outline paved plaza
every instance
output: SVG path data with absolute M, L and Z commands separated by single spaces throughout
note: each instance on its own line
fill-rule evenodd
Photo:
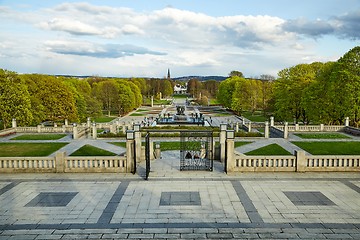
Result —
M 270 173 L 224 174 L 221 162 L 214 162 L 214 172 L 198 171 L 179 171 L 179 161 L 176 157 L 176 151 L 163 153 L 162 159 L 152 161 L 149 181 L 144 181 L 141 175 L 144 166 L 139 165 L 139 174 L 0 174 L 0 239 L 171 239 L 324 239 L 328 238 L 347 239 L 360 239 L 360 175 L 350 173 L 308 173 L 304 174 L 294 173 Z

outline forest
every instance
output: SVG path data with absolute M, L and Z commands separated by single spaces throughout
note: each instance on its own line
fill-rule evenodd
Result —
M 359 127 L 360 123 L 360 45 L 345 53 L 337 62 L 325 62 L 327 63 L 316 62 L 309 64 L 300 64 L 279 71 L 277 80 L 263 75 L 260 79 L 252 80 L 246 79 L 240 76 L 233 76 L 220 83 L 217 100 L 226 107 L 241 115 L 242 111 L 251 111 L 262 110 L 265 114 L 272 115 L 279 121 L 294 121 L 298 123 L 308 124 L 312 122 L 328 124 L 343 124 L 345 117 L 349 117 L 351 125 Z
M 294 121 L 306 124 L 313 122 L 319 122 L 329 124 L 338 124 L 343 122 L 345 117 L 349 117 L 351 124 L 358 127 L 360 123 L 360 45 L 345 53 L 338 61 L 322 63 L 300 64 L 279 71 L 278 78 L 268 75 L 262 75 L 256 79 L 245 78 L 241 72 L 237 71 L 231 72 L 226 80 L 219 82 L 214 80 L 200 81 L 195 78 L 187 82 L 188 93 L 196 99 L 198 104 L 205 105 L 209 104 L 211 99 L 215 99 L 226 108 L 230 109 L 240 115 L 245 111 L 262 111 L 265 116 L 273 115 L 279 121 Z M 126 79 L 97 77 L 79 78 L 38 74 L 21 74 L 0 68 L 0 128 L 10 127 L 12 118 L 16 118 L 19 126 L 36 125 L 45 121 L 62 121 L 66 119 L 72 122 L 83 122 L 86 118 L 113 114 L 121 116 L 144 104 L 151 96 L 167 98 L 172 96 L 175 82 L 170 79 L 154 79 L 134 78 Z

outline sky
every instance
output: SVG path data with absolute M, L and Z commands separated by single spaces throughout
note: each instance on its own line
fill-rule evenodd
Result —
M 34 0 L 0 0 L 0 68 L 22 73 L 127 77 L 150 77 L 161 78 L 166 76 L 169 68 L 173 77 L 201 75 L 206 76 L 226 76 L 233 70 L 240 71 L 247 77 L 257 77 L 263 74 L 276 75 L 281 70 L 302 63 L 335 61 L 352 48 L 360 45 L 360 0 L 187 0 L 94 0 L 90 1 Z

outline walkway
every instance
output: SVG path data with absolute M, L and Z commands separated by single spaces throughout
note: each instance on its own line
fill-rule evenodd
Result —
M 0 174 L 0 239 L 160 239 L 325 239 L 329 238 L 348 239 L 360 239 L 360 175 L 348 173 L 307 174 L 285 173 L 234 174 L 227 175 L 223 173 L 221 163 L 215 162 L 214 172 L 179 171 L 179 162 L 176 151 L 162 153 L 162 159 L 151 161 L 151 169 L 149 181 L 144 181 L 140 175 L 103 174 Z M 144 166 L 143 162 L 139 167 L 140 173 Z

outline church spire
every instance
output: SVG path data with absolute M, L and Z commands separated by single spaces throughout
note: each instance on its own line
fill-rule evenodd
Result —
M 171 77 L 170 76 L 170 69 L 168 69 L 167 78 L 169 81 Z

